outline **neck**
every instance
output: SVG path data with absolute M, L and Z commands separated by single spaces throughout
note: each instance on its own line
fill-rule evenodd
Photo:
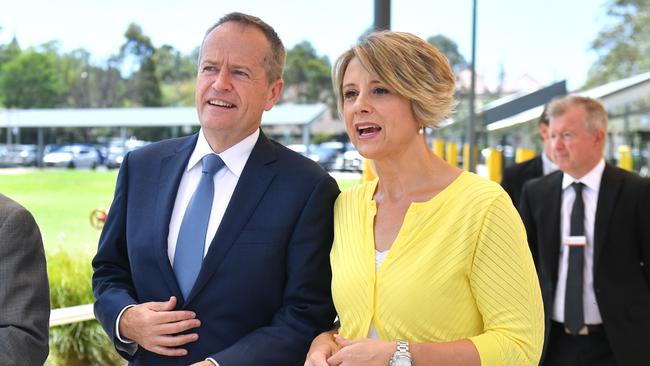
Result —
M 382 158 L 375 161 L 375 166 L 379 182 L 377 196 L 385 199 L 396 200 L 423 192 L 437 191 L 445 186 L 459 174 L 460 170 L 449 165 L 431 151 L 423 140 L 422 143 L 413 144 L 399 153 Z

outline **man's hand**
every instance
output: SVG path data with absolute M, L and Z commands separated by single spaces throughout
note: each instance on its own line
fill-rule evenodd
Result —
M 196 318 L 196 314 L 190 311 L 174 310 L 177 300 L 173 295 L 167 302 L 151 302 L 140 304 L 125 310 L 120 319 L 119 326 L 120 335 L 135 342 L 140 346 L 150 351 L 161 355 L 172 356 L 187 356 L 187 350 L 178 347 L 197 340 L 199 336 L 195 333 L 178 335 L 178 333 L 200 326 L 200 321 Z
M 337 344 L 341 346 L 341 350 L 332 356 L 327 360 L 330 365 L 353 366 L 359 365 L 368 366 L 384 366 L 389 364 L 391 356 L 396 348 L 395 342 L 391 342 L 368 339 L 353 341 L 348 340 L 338 335 L 334 335 Z

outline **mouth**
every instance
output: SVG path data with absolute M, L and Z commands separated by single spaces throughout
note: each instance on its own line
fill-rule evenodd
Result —
M 379 125 L 372 123 L 360 123 L 355 125 L 355 130 L 359 138 L 368 138 L 372 137 L 380 132 L 382 129 Z
M 227 109 L 231 109 L 236 108 L 236 105 L 233 104 L 222 100 L 216 99 L 212 99 L 207 101 L 207 104 L 217 107 Z

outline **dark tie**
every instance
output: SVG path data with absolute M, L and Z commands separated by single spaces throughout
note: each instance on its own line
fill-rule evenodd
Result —
M 214 174 L 222 168 L 224 164 L 220 157 L 214 154 L 208 154 L 202 158 L 202 174 L 197 188 L 191 198 L 182 220 L 176 245 L 173 267 L 180 289 L 185 299 L 187 299 L 200 270 L 203 258 L 205 243 L 214 194 Z
M 565 325 L 568 331 L 573 335 L 578 335 L 584 324 L 583 295 L 583 277 L 584 255 L 584 245 L 570 245 L 565 298 Z M 582 195 L 583 184 L 578 182 L 571 184 L 576 193 L 570 219 L 570 236 L 585 236 L 584 227 L 584 205 Z

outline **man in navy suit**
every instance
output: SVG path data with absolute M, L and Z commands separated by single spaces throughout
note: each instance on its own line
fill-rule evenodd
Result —
M 527 161 L 521 162 L 506 168 L 503 173 L 501 184 L 504 189 L 510 196 L 515 206 L 518 206 L 523 186 L 527 181 L 546 175 L 557 170 L 557 166 L 553 163 L 552 156 L 551 140 L 548 136 L 549 120 L 547 113 L 547 107 L 546 105 L 538 121 L 538 131 L 543 144 L 543 150 L 541 154 Z
M 117 181 L 115 195 L 94 260 L 93 290 L 96 298 L 95 314 L 119 352 L 134 365 L 271 365 L 284 366 L 301 364 L 311 341 L 318 333 L 330 327 L 334 318 L 330 289 L 329 253 L 333 236 L 333 204 L 339 191 L 335 181 L 313 162 L 267 139 L 260 130 L 262 113 L 276 104 L 283 86 L 282 75 L 285 50 L 275 31 L 260 19 L 240 13 L 230 13 L 208 30 L 202 44 L 196 88 L 196 103 L 201 129 L 196 135 L 159 142 L 132 152 L 125 157 Z M 216 154 L 223 163 L 208 183 L 214 189 L 204 236 L 198 241 L 203 254 L 189 288 L 179 278 L 194 266 L 180 266 L 179 256 L 185 254 L 186 217 L 198 200 L 192 200 L 206 180 L 205 157 Z
M 568 96 L 552 102 L 549 107 L 550 133 L 555 161 L 561 170 L 528 182 L 524 186 L 519 207 L 540 281 L 546 316 L 546 341 L 541 366 L 646 365 L 650 360 L 650 225 L 648 210 L 650 205 L 650 180 L 605 163 L 603 156 L 607 131 L 607 114 L 601 103 L 593 99 L 579 96 Z

